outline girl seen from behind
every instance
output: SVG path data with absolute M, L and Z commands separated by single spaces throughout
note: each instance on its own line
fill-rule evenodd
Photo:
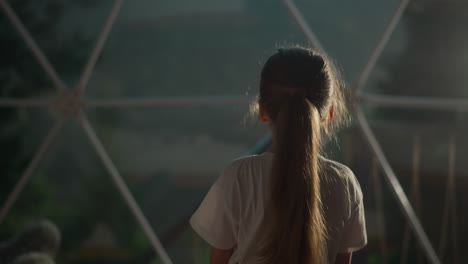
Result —
M 191 218 L 190 222 L 195 231 L 211 245 L 211 263 L 270 264 L 289 263 L 293 264 L 350 263 L 352 252 L 364 247 L 367 242 L 361 189 L 351 170 L 342 164 L 323 158 L 320 154 L 323 138 L 331 135 L 343 123 L 345 110 L 341 81 L 337 77 L 331 64 L 322 56 L 310 49 L 297 47 L 281 49 L 267 60 L 261 73 L 260 88 L 258 103 L 260 120 L 269 124 L 272 134 L 272 152 L 239 158 L 230 164 L 214 184 L 198 209 Z

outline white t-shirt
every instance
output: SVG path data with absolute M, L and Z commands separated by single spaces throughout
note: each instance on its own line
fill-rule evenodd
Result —
M 255 234 L 264 220 L 265 194 L 267 183 L 270 176 L 274 153 L 267 152 L 260 155 L 247 156 L 233 161 L 224 171 L 211 188 L 201 204 L 190 220 L 190 224 L 197 233 L 213 247 L 221 249 L 235 248 L 229 263 L 255 264 L 254 256 L 249 255 L 250 249 L 256 246 Z M 351 170 L 342 164 L 324 158 L 320 158 L 321 171 L 320 175 L 321 195 L 324 217 L 328 235 L 327 248 L 329 264 L 334 264 L 337 253 L 345 253 L 355 251 L 364 247 L 367 241 L 362 193 L 358 182 Z

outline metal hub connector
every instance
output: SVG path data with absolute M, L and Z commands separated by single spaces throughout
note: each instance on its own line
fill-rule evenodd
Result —
M 60 95 L 53 106 L 54 110 L 64 119 L 75 117 L 79 114 L 80 111 L 83 107 L 83 103 L 80 97 L 76 93 L 72 91 L 73 92 L 67 92 Z

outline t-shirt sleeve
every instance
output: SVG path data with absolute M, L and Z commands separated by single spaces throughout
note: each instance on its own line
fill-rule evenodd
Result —
M 213 185 L 196 211 L 190 219 L 190 223 L 195 232 L 205 240 L 209 244 L 213 247 L 221 249 L 229 249 L 234 247 L 236 243 L 236 221 L 233 212 L 232 204 L 233 198 L 232 198 L 234 186 L 228 186 L 234 184 L 232 180 L 226 177 L 230 177 L 229 173 L 225 171 L 217 181 Z
M 362 193 L 359 184 L 353 175 L 355 182 L 352 193 L 354 194 L 352 199 L 350 217 L 345 221 L 344 226 L 344 230 L 340 248 L 339 249 L 339 253 L 346 253 L 356 251 L 363 248 L 367 243 L 367 234 L 366 229 L 364 207 Z

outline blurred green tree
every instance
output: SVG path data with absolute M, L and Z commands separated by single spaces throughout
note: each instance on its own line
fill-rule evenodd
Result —
M 51 62 L 56 68 L 60 68 L 60 72 L 70 76 L 77 75 L 86 58 L 80 52 L 84 44 L 90 42 L 85 35 L 75 31 L 67 39 L 58 33 L 58 28 L 67 8 L 71 8 L 77 4 L 83 5 L 90 1 L 75 1 L 74 3 L 57 0 L 42 1 L 24 0 L 8 1 L 12 8 Z M 5 14 L 0 11 L 0 98 L 26 98 L 48 96 L 54 92 L 52 85 L 44 71 L 36 61 L 31 52 Z M 41 110 L 16 107 L 1 107 L 0 112 L 0 200 L 3 204 L 17 181 L 31 159 L 36 147 L 25 143 L 27 138 L 35 135 L 34 131 L 38 122 L 37 118 L 43 118 Z M 37 177 L 30 184 L 28 191 L 21 193 L 22 197 L 14 207 L 0 231 L 0 235 L 5 235 L 18 229 L 28 217 L 37 213 L 46 214 L 55 209 L 50 207 L 49 201 L 54 193 L 50 182 L 44 177 Z M 43 140 L 37 135 L 37 141 Z M 35 201 L 34 203 L 23 201 Z

